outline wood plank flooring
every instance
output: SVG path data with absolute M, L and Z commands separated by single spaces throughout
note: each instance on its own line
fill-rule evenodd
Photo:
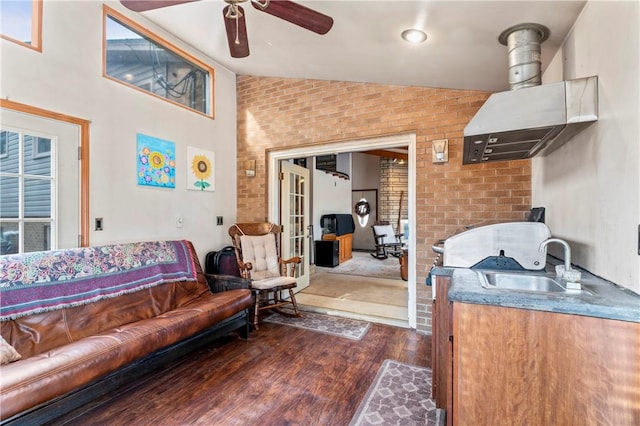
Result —
M 281 425 L 348 425 L 384 360 L 391 359 L 419 366 L 429 366 L 431 345 L 430 336 L 417 333 L 413 330 L 373 323 L 363 340 L 357 341 L 272 323 L 263 323 L 258 331 L 253 331 L 247 341 L 233 334 L 192 353 L 160 370 L 150 374 L 92 405 L 76 410 L 55 423 L 62 425 Z

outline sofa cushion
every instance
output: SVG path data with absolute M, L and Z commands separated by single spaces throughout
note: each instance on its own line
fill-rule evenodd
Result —
M 0 300 L 0 320 L 8 320 L 39 313 L 83 305 L 125 294 L 139 291 L 162 284 L 183 281 L 195 282 L 198 278 L 190 244 L 185 241 L 153 241 L 28 253 L 4 256 L 0 257 L 0 292 L 2 296 Z
M 193 271 L 197 277 L 197 281 L 180 281 L 161 284 L 132 293 L 126 293 L 114 298 L 106 298 L 92 303 L 25 316 L 6 321 L 0 321 L 0 333 L 23 357 L 27 358 L 122 325 L 150 318 L 189 303 L 210 291 L 190 241 L 185 241 L 189 257 L 193 263 Z
M 8 343 L 0 335 L 0 364 L 7 364 L 14 361 L 21 359 L 21 355 Z

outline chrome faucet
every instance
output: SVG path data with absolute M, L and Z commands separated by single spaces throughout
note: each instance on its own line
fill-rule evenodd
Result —
M 581 277 L 581 272 L 571 268 L 571 250 L 569 244 L 564 240 L 557 238 L 549 238 L 541 243 L 538 251 L 543 252 L 549 243 L 557 243 L 562 245 L 564 249 L 564 266 L 560 265 L 556 266 L 556 275 L 566 283 L 568 289 L 581 289 L 580 281 Z
M 548 244 L 553 243 L 558 243 L 562 245 L 564 249 L 564 262 L 565 270 L 571 270 L 571 250 L 569 244 L 565 241 L 561 239 L 557 238 L 549 238 L 541 243 L 539 250 L 542 253 Z

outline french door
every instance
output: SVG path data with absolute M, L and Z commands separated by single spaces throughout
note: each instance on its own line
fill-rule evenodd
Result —
M 298 255 L 303 260 L 296 268 L 297 287 L 295 291 L 300 291 L 309 285 L 309 267 L 310 263 L 309 244 L 309 204 L 310 174 L 308 169 L 296 165 L 287 161 L 281 161 L 281 183 L 280 187 L 281 209 L 281 223 L 284 228 L 282 236 L 282 258 L 287 259 Z

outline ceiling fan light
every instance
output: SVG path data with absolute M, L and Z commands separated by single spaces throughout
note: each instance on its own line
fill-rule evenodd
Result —
M 424 42 L 427 38 L 427 34 L 419 29 L 408 29 L 401 32 L 401 37 L 406 41 L 412 43 L 420 43 Z

